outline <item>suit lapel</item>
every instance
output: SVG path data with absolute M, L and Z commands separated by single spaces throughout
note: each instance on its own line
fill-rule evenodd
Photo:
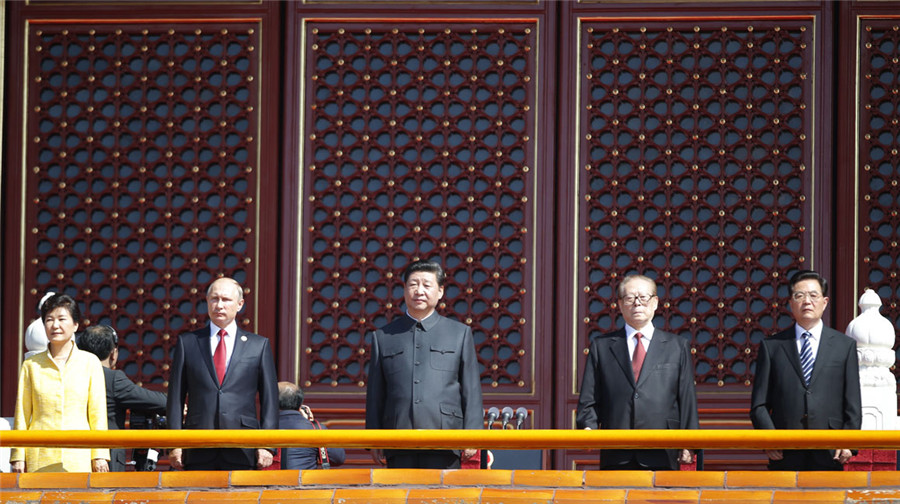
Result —
M 654 330 L 653 336 L 646 354 L 642 369 L 641 375 L 639 376 L 638 383 L 641 383 L 649 373 L 644 373 L 644 370 L 651 369 L 658 363 L 663 361 L 666 354 L 671 334 L 658 330 Z
M 624 329 L 617 331 L 616 335 L 610 339 L 609 348 L 613 355 L 616 361 L 627 376 L 630 382 L 634 386 L 634 380 L 631 362 L 628 351 L 625 332 Z
M 212 357 L 211 349 L 210 336 L 211 330 L 208 325 L 207 328 L 195 332 L 197 345 L 197 352 L 207 367 L 211 380 L 218 385 L 218 381 Z
M 778 339 L 784 353 L 786 357 L 794 369 L 800 381 L 805 384 L 799 353 L 796 342 L 796 334 L 793 324 L 790 328 L 776 335 L 775 339 Z
M 819 369 L 825 366 L 824 364 L 831 360 L 834 347 L 833 341 L 834 335 L 828 327 L 823 327 L 821 334 L 817 352 L 810 381 L 810 386 L 814 383 L 819 373 Z
M 247 343 L 245 333 L 243 330 L 238 327 L 235 334 L 235 339 L 231 357 L 228 363 L 222 386 L 224 382 L 229 380 L 229 372 L 231 369 L 233 364 L 239 360 L 245 349 Z

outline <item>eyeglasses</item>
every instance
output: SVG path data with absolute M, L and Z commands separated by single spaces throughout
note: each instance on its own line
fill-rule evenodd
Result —
M 802 301 L 806 298 L 815 303 L 819 301 L 823 297 L 821 293 L 815 291 L 811 291 L 807 292 L 797 291 L 792 294 L 792 299 L 798 302 Z
M 620 298 L 623 305 L 628 306 L 634 305 L 638 300 L 643 305 L 648 303 L 652 297 L 656 297 L 656 295 L 651 295 L 644 294 L 640 295 L 628 295 Z

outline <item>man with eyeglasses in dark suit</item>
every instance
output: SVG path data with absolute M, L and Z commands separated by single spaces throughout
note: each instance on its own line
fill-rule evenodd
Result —
M 694 378 L 694 369 L 688 339 L 654 328 L 652 321 L 658 305 L 656 283 L 644 275 L 629 275 L 624 278 L 618 287 L 618 305 L 625 322 L 624 328 L 596 338 L 592 341 L 585 365 L 576 417 L 577 429 L 695 429 L 699 428 Z M 600 454 L 601 470 L 679 470 L 679 463 L 690 464 L 693 460 L 693 453 L 687 449 L 623 450 L 603 449 Z
M 812 270 L 802 270 L 791 276 L 789 305 L 796 324 L 763 340 L 758 350 L 750 414 L 755 429 L 861 429 L 861 398 L 856 341 L 844 334 L 823 325 L 822 316 L 828 304 L 827 280 Z M 811 470 L 829 470 L 840 471 L 853 454 L 851 450 L 839 448 L 834 450 L 768 450 L 769 469 L 790 471 Z

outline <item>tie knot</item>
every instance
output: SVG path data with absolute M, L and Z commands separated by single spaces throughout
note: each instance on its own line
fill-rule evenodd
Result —
M 642 333 L 638 332 L 633 336 L 639 341 L 643 337 Z
M 224 338 L 227 334 L 226 330 L 224 329 L 220 329 L 217 334 L 220 338 Z
M 803 338 L 808 340 L 812 336 L 810 332 L 804 332 L 802 335 Z

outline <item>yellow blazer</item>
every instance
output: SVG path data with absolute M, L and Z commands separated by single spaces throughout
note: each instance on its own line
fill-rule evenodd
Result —
M 46 350 L 24 361 L 19 376 L 14 428 L 20 430 L 107 430 L 107 415 L 105 381 L 100 362 L 95 355 L 74 348 L 66 364 L 61 371 Z M 12 448 L 10 462 L 25 460 L 27 472 L 92 472 L 91 461 L 97 458 L 110 459 L 109 450 L 105 448 L 91 449 L 53 448 Z

